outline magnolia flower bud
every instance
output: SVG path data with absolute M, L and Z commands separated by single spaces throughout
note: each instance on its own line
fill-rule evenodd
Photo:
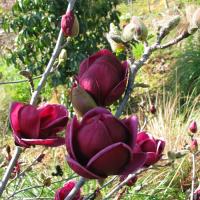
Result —
M 65 36 L 69 36 L 74 37 L 78 35 L 79 31 L 79 23 L 77 18 L 76 15 L 74 15 L 73 11 L 70 11 L 68 12 L 64 15 L 62 16 L 61 25 L 62 30 Z
M 192 133 L 196 133 L 197 131 L 197 126 L 196 121 L 192 121 L 189 126 L 189 131 Z
M 125 26 L 122 33 L 122 40 L 125 42 L 127 42 L 133 39 L 135 39 L 137 41 L 146 41 L 146 40 L 148 33 L 147 27 L 145 25 L 138 17 L 134 16 L 131 19 L 130 23 Z
M 156 109 L 155 105 L 152 104 L 150 107 L 150 111 L 153 115 L 154 114 L 156 113 Z
M 198 8 L 194 13 L 192 19 L 192 21 L 193 25 L 197 27 L 198 28 L 200 28 L 200 8 Z
M 67 60 L 67 53 L 66 49 L 62 49 L 59 55 L 59 64 L 63 63 L 64 62 Z
M 84 90 L 79 86 L 72 88 L 71 98 L 72 104 L 75 111 L 79 116 L 83 116 L 85 113 L 91 109 L 96 107 L 97 106 L 95 102 L 91 96 Z
M 174 15 L 176 16 L 166 16 L 165 19 L 158 22 L 158 29 L 160 30 L 160 34 L 164 34 L 164 36 L 166 35 L 172 30 L 179 24 L 180 20 L 181 19 L 179 15 Z
M 192 153 L 196 153 L 198 150 L 198 143 L 196 139 L 193 139 L 190 144 L 190 150 Z

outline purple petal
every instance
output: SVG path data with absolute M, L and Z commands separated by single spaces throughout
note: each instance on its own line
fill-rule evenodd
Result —
M 17 136 L 20 135 L 20 134 L 13 132 L 13 135 L 15 140 L 15 144 L 18 146 L 25 147 L 25 148 L 29 148 L 30 146 L 30 145 L 25 143 L 25 142 L 22 141 L 20 137 Z
M 123 143 L 117 143 L 112 145 L 111 145 L 101 151 L 92 158 L 87 165 L 87 169 L 94 172 L 96 174 L 101 175 L 99 176 L 115 175 L 119 174 L 120 170 L 128 163 L 131 158 L 132 154 L 132 152 L 129 146 Z
M 55 104 L 47 104 L 39 108 L 38 109 L 39 112 L 41 125 L 40 126 L 40 132 L 42 132 L 49 135 L 51 134 L 55 134 L 55 133 L 60 131 L 64 129 L 67 123 L 68 119 L 68 112 L 66 108 L 64 106 Z
M 66 147 L 67 151 L 72 158 L 77 160 L 77 158 L 75 154 L 75 149 L 73 148 L 76 148 L 76 144 L 74 144 L 76 140 L 77 135 L 79 126 L 79 123 L 76 116 L 75 115 L 70 123 L 68 123 L 68 124 L 66 132 L 66 141 L 65 139 Z
M 105 100 L 105 103 L 104 104 L 108 106 L 110 105 L 118 99 L 120 98 L 118 97 L 121 97 L 124 92 L 126 88 L 127 82 L 127 78 L 125 78 L 125 79 L 118 83 L 118 85 L 113 88 L 109 93 Z
M 83 117 L 82 122 L 81 120 L 81 124 L 83 124 L 87 123 L 87 121 L 94 117 L 98 115 L 104 114 L 108 114 L 113 115 L 106 109 L 101 107 L 97 107 L 93 109 L 92 109 L 86 113 Z
M 99 58 L 84 74 L 79 80 L 79 82 L 80 86 L 90 94 L 91 94 L 96 101 L 98 105 L 104 105 L 105 98 L 109 95 L 110 91 L 122 80 L 121 75 L 118 71 L 113 62 L 109 62 L 110 57 L 106 56 Z M 104 79 L 102 82 L 102 77 L 104 77 Z M 109 74 L 113 74 L 110 77 Z
M 164 152 L 165 145 L 165 141 L 161 140 L 157 139 L 159 140 L 156 140 L 157 148 L 156 152 L 158 155 L 162 154 L 163 150 Z
M 11 126 L 14 132 L 19 132 L 20 132 L 20 128 L 19 117 L 19 111 L 22 110 L 20 109 L 24 107 L 24 104 L 22 103 L 17 102 L 13 102 L 11 105 L 10 110 L 10 120 Z M 17 133 L 19 134 L 21 133 Z
M 26 139 L 22 138 L 21 141 L 29 145 L 41 145 L 45 146 L 54 147 L 60 146 L 65 144 L 65 138 L 61 137 L 55 137 L 57 138 L 43 139 Z
M 77 138 L 77 145 L 79 153 L 78 154 L 79 161 L 83 161 L 83 162 L 88 160 L 92 157 L 97 153 L 103 149 L 110 145 L 114 142 L 112 138 L 110 137 L 109 132 L 106 128 L 103 122 L 98 118 L 94 118 L 90 124 L 83 125 L 79 130 Z
M 67 157 L 67 161 L 71 169 L 79 175 L 85 178 L 90 179 L 97 179 L 106 178 L 106 176 L 99 176 L 86 169 L 86 168 L 82 166 L 76 161 L 69 157 Z
M 154 152 L 147 152 L 147 158 L 145 164 L 145 166 L 149 166 L 155 164 L 158 160 L 160 158 L 158 158 L 156 153 Z
M 156 152 L 157 146 L 156 145 L 156 141 L 154 140 L 149 140 L 151 139 L 147 140 L 140 145 L 141 150 L 144 152 Z
M 134 153 L 132 159 L 125 168 L 125 170 L 124 168 L 120 174 L 121 175 L 127 175 L 135 172 L 142 167 L 143 167 L 143 166 L 145 163 L 147 157 L 146 153 Z
M 39 113 L 35 107 L 31 105 L 24 105 L 23 108 L 20 109 L 18 113 L 18 117 L 20 128 L 21 137 L 26 138 L 35 139 L 39 137 L 40 121 Z
M 145 141 L 150 139 L 151 140 L 155 140 L 152 135 L 144 131 L 140 132 L 137 134 L 137 144 L 139 144 L 139 145 L 145 142 Z
M 138 126 L 138 118 L 136 116 L 132 115 L 133 116 L 128 117 L 130 118 L 124 119 L 121 121 L 125 124 L 129 131 L 131 138 L 130 146 L 133 148 L 134 148 L 136 143 L 136 139 L 138 135 L 137 136 Z
M 130 138 L 129 131 L 122 121 L 121 121 L 113 116 L 111 115 L 102 115 L 101 118 L 101 120 L 105 126 L 109 134 L 109 138 L 111 139 L 112 143 L 116 143 L 120 142 L 127 143 Z
M 110 55 L 114 56 L 112 54 L 109 50 L 105 49 L 104 49 L 102 50 L 101 50 L 94 54 L 82 61 L 80 65 L 78 77 L 80 78 L 87 70 L 96 60 L 97 59 L 102 56 L 105 55 Z

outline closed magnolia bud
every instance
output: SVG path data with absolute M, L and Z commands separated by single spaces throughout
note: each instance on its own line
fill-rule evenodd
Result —
M 192 16 L 192 21 L 193 25 L 197 27 L 198 28 L 200 28 L 200 8 L 198 8 L 194 13 L 193 18 Z
M 154 114 L 156 113 L 156 109 L 155 105 L 152 104 L 150 107 L 150 111 L 153 115 Z
M 176 16 L 164 16 L 166 17 L 162 20 L 157 22 L 157 26 L 159 31 L 160 29 L 160 33 L 163 34 L 164 34 L 164 36 L 166 35 L 172 30 L 179 24 L 180 20 L 181 19 L 179 15 L 174 15 Z
M 79 23 L 77 18 L 74 14 L 73 11 L 70 11 L 68 12 L 64 15 L 62 16 L 61 25 L 62 30 L 64 34 L 64 36 L 69 36 L 74 37 L 78 35 L 79 31 Z
M 123 29 L 121 39 L 125 42 L 127 42 L 131 41 L 134 37 L 134 25 L 130 23 L 126 25 Z
M 137 41 L 146 41 L 146 40 L 148 33 L 147 27 L 145 25 L 138 17 L 134 16 L 133 16 L 130 21 L 130 23 L 125 26 L 122 33 L 122 40 L 125 42 L 127 42 L 133 39 L 135 39 Z
M 193 139 L 190 144 L 190 150 L 192 153 L 196 153 L 198 150 L 198 143 L 196 139 Z
M 192 121 L 189 126 L 189 131 L 192 133 L 196 133 L 197 131 L 197 126 L 196 121 Z
M 59 64 L 65 62 L 67 59 L 67 53 L 66 49 L 62 49 L 59 55 Z
M 95 102 L 91 96 L 83 89 L 79 86 L 72 88 L 71 98 L 72 104 L 75 111 L 79 116 L 83 116 L 86 112 L 93 108 L 97 107 L 97 106 Z

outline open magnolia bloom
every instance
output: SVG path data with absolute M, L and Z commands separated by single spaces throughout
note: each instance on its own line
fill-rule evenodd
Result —
M 144 166 L 148 166 L 147 167 L 154 164 L 161 159 L 161 158 L 163 154 L 162 154 L 164 150 L 165 145 L 165 141 L 159 139 L 155 139 L 152 135 L 144 131 L 143 131 L 139 133 L 138 132 L 136 145 L 135 152 L 143 152 L 147 153 L 147 158 L 145 163 Z
M 128 75 L 128 62 L 121 63 L 108 49 L 103 49 L 82 61 L 79 71 L 78 76 L 78 82 L 81 88 L 88 92 L 94 99 L 98 106 L 109 106 L 118 99 L 119 99 L 124 92 L 126 87 Z
M 67 124 L 68 120 L 68 112 L 66 108 L 62 105 L 50 104 L 46 104 L 37 108 L 35 106 L 18 102 L 14 102 L 11 106 L 10 113 L 10 121 L 16 145 L 27 147 L 31 145 L 59 146 L 64 144 L 65 140 L 64 138 L 57 135 L 57 132 L 63 131 Z
M 105 178 L 110 175 L 126 175 L 132 173 L 141 167 L 145 163 L 146 159 L 146 153 L 141 152 L 137 153 L 134 153 L 133 150 L 135 146 L 137 134 L 138 121 L 136 117 L 132 116 L 124 120 L 120 120 L 116 118 L 107 110 L 103 108 L 98 107 L 91 110 L 84 115 L 81 122 L 78 121 L 76 116 L 72 119 L 71 123 L 68 124 L 66 134 L 66 145 L 68 153 L 67 161 L 70 167 L 79 175 L 89 179 L 98 179 Z

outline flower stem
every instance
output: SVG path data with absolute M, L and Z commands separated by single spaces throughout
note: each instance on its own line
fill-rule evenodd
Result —
M 190 196 L 191 194 L 190 199 L 191 200 L 193 200 L 194 195 L 194 191 L 195 177 L 195 170 L 196 172 L 195 167 L 195 153 L 192 153 L 192 177 L 191 192 Z
M 9 179 L 14 167 L 15 166 L 18 159 L 21 153 L 22 149 L 18 146 L 16 146 L 14 155 L 13 156 L 9 164 L 3 177 L 0 183 L 0 196 L 1 196 L 4 190 Z

